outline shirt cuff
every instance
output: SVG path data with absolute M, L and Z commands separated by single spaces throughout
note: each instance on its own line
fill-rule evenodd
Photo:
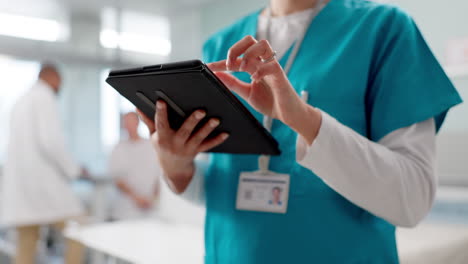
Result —
M 204 178 L 205 170 L 206 170 L 206 166 L 205 162 L 200 160 L 195 160 L 195 171 L 189 184 L 183 192 L 179 194 L 182 198 L 195 204 L 201 206 L 205 204 Z
M 304 138 L 300 135 L 298 135 L 296 145 L 296 161 L 302 166 L 306 167 L 310 167 L 311 164 L 316 162 L 324 157 L 329 157 L 325 154 L 329 148 L 327 146 L 332 142 L 333 128 L 334 125 L 337 121 L 332 117 L 323 111 L 320 110 L 322 114 L 322 120 L 320 129 L 317 136 L 310 146 L 308 145 Z

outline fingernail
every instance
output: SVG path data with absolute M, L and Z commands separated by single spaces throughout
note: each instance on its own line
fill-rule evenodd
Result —
M 158 109 L 162 109 L 163 107 L 163 103 L 161 101 L 157 101 L 156 106 Z
M 222 139 L 224 140 L 228 138 L 229 136 L 229 134 L 227 133 L 223 133 L 221 136 Z
M 256 74 L 255 72 L 252 76 L 251 74 L 251 79 L 254 80 L 256 80 L 258 76 L 257 72 Z
M 203 111 L 198 111 L 195 113 L 195 117 L 198 119 L 202 119 L 205 115 L 205 112 Z
M 220 123 L 221 122 L 217 119 L 212 119 L 210 122 L 210 126 L 213 127 L 215 127 L 219 125 Z

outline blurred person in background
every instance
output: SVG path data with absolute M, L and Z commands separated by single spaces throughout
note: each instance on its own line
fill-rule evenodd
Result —
M 41 68 L 38 80 L 29 91 L 16 102 L 11 114 L 10 135 L 2 184 L 0 207 L 2 211 L 0 215 L 0 224 L 9 227 L 15 227 L 17 232 L 17 245 L 14 263 L 19 264 L 30 264 L 35 263 L 37 243 L 39 239 L 41 226 L 51 226 L 56 229 L 63 230 L 66 221 L 82 216 L 84 211 L 80 202 L 71 189 L 70 181 L 77 178 L 81 175 L 88 175 L 87 171 L 78 165 L 67 150 L 59 116 L 56 95 L 60 92 L 61 76 L 55 65 L 45 64 Z M 70 264 L 82 263 L 82 245 L 73 241 L 68 241 L 65 256 L 65 263 Z
M 116 220 L 131 219 L 148 217 L 154 210 L 160 194 L 160 185 L 159 180 L 162 173 L 157 162 L 156 152 L 153 148 L 149 140 L 143 139 L 138 133 L 139 119 L 136 113 L 132 112 L 123 115 L 123 125 L 129 137 L 117 144 L 113 150 L 110 158 L 109 167 L 109 173 L 115 180 L 116 186 L 119 191 L 119 195 L 112 209 L 112 218 Z

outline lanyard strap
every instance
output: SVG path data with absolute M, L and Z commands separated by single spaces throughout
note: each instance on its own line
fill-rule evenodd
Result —
M 304 39 L 308 29 L 313 20 L 325 6 L 325 0 L 320 0 L 316 7 L 312 11 L 312 12 L 307 21 L 306 25 L 296 41 L 295 41 L 293 49 L 290 54 L 283 70 L 287 76 L 293 64 Z M 270 156 L 266 155 L 261 155 L 258 160 L 259 169 L 261 173 L 268 173 L 269 169 Z M 266 37 L 268 41 L 270 38 L 271 13 L 271 9 L 269 6 L 267 9 L 267 20 Z M 270 116 L 265 115 L 263 118 L 263 124 L 267 131 L 271 132 L 273 120 Z M 305 101 L 307 101 L 308 94 L 305 90 L 301 94 L 301 98 Z

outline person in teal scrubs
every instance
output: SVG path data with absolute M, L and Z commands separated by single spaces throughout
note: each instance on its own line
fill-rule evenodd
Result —
M 386 208 L 387 202 L 393 199 L 406 200 L 397 193 L 381 197 L 378 192 L 372 193 L 373 184 L 359 181 L 361 174 L 373 174 L 376 191 L 381 182 L 392 184 L 392 178 L 378 179 L 387 172 L 374 173 L 372 163 L 360 167 L 359 162 L 378 161 L 375 167 L 398 166 L 372 153 L 384 153 L 390 157 L 398 151 L 385 144 L 385 138 L 396 131 L 429 120 L 433 121 L 432 135 L 439 130 L 449 109 L 459 103 L 461 99 L 428 47 L 412 19 L 398 8 L 365 0 L 331 0 L 326 2 L 307 27 L 302 41 L 296 41 L 278 61 L 268 40 L 256 40 L 259 17 L 266 11 L 261 9 L 243 18 L 212 36 L 204 45 L 204 60 L 223 82 L 240 97 L 252 113 L 261 121 L 264 115 L 274 118 L 271 133 L 278 140 L 282 154 L 271 158 L 270 171 L 290 175 L 290 182 L 287 212 L 283 214 L 235 209 L 240 173 L 258 170 L 258 155 L 211 154 L 210 161 L 204 172 L 203 185 L 207 211 L 205 229 L 206 263 L 237 263 L 248 264 L 269 263 L 399 263 L 395 239 L 395 225 L 413 226 L 421 220 L 430 208 L 432 196 L 424 196 L 427 206 L 418 216 L 394 220 L 391 206 Z M 177 193 L 183 193 L 191 183 L 199 169 L 194 162 L 195 155 L 224 142 L 229 135 L 224 133 L 213 139 L 205 139 L 221 121 L 212 119 L 191 137 L 192 132 L 199 121 L 209 114 L 199 110 L 195 111 L 178 131 L 171 130 L 167 121 L 166 103 L 158 101 L 155 123 L 142 116 L 149 129 L 169 186 Z M 339 135 L 349 135 L 351 145 L 357 142 L 366 148 L 349 156 L 349 160 L 356 160 L 356 171 L 351 167 L 338 182 L 327 177 L 327 169 L 335 172 L 347 166 L 339 153 L 327 157 L 320 162 L 329 164 L 328 168 L 314 170 L 300 164 L 296 156 L 298 137 L 302 139 L 311 151 L 315 148 L 333 148 L 333 142 L 348 142 Z M 284 15 L 310 8 L 319 8 L 317 0 L 270 0 L 271 15 Z M 399 186 L 409 193 L 419 193 L 417 185 Z M 358 189 L 376 199 L 360 199 Z M 326 137 L 327 132 L 335 136 L 324 144 L 319 137 Z M 300 97 L 301 91 L 309 94 L 307 101 Z M 353 195 L 349 195 L 348 185 L 355 189 Z M 292 53 L 294 57 L 291 66 L 287 65 Z M 380 209 L 371 210 L 375 204 L 381 204 Z M 343 144 L 343 153 L 350 147 Z M 295 45 L 300 45 L 295 54 Z

